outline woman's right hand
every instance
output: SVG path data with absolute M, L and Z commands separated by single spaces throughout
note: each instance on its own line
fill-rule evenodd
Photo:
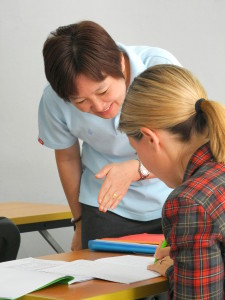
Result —
M 161 246 L 163 242 L 163 239 L 157 247 L 154 255 L 154 256 L 157 260 L 162 259 L 167 256 L 169 256 L 170 248 L 170 246 L 164 247 L 166 248 L 161 248 Z
M 82 249 L 81 234 L 81 223 L 83 222 L 79 221 L 76 225 L 76 231 L 75 229 L 72 241 L 71 250 L 74 251 L 80 250 Z

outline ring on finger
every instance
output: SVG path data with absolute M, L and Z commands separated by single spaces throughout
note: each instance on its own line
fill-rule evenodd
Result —
M 114 199 L 118 198 L 118 194 L 116 193 L 113 194 L 113 199 Z
M 164 258 L 158 262 L 160 263 L 158 264 L 162 264 L 163 261 L 165 261 L 165 258 Z

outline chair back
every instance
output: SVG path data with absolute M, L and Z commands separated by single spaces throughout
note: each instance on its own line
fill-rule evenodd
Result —
M 21 238 L 19 230 L 17 226 L 9 219 L 5 217 L 0 217 L 0 262 L 3 262 L 16 259 L 18 252 L 20 244 Z

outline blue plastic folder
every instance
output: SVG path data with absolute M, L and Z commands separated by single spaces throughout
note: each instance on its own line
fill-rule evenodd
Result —
M 96 240 L 89 240 L 88 245 L 89 249 L 96 251 L 116 252 L 131 253 L 137 253 L 154 254 L 157 247 L 157 245 L 145 244 L 134 243 L 120 242 L 116 242 L 103 240 L 99 239 L 94 239 Z

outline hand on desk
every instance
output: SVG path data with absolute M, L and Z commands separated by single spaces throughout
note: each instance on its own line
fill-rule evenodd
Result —
M 163 276 L 167 276 L 165 275 L 168 268 L 174 264 L 174 261 L 168 256 L 165 257 L 159 260 L 153 264 L 148 266 L 147 269 L 152 271 L 156 271 L 157 272 Z
M 150 265 L 148 266 L 148 270 L 155 271 L 159 273 L 164 276 L 165 276 L 166 271 L 169 267 L 173 265 L 174 262 L 173 261 L 169 256 L 170 248 L 169 246 L 162 248 L 162 243 L 163 245 L 164 240 L 162 240 L 157 247 L 155 252 L 154 256 L 157 261 L 152 265 Z
M 127 191 L 131 183 L 131 182 L 139 180 L 140 176 L 138 170 L 139 162 L 136 160 L 132 160 L 119 163 L 115 163 L 107 165 L 100 170 L 96 175 L 96 178 L 101 178 L 105 177 L 104 181 L 101 188 L 98 196 L 99 210 L 105 213 L 109 208 L 114 209 L 119 203 L 123 198 Z

